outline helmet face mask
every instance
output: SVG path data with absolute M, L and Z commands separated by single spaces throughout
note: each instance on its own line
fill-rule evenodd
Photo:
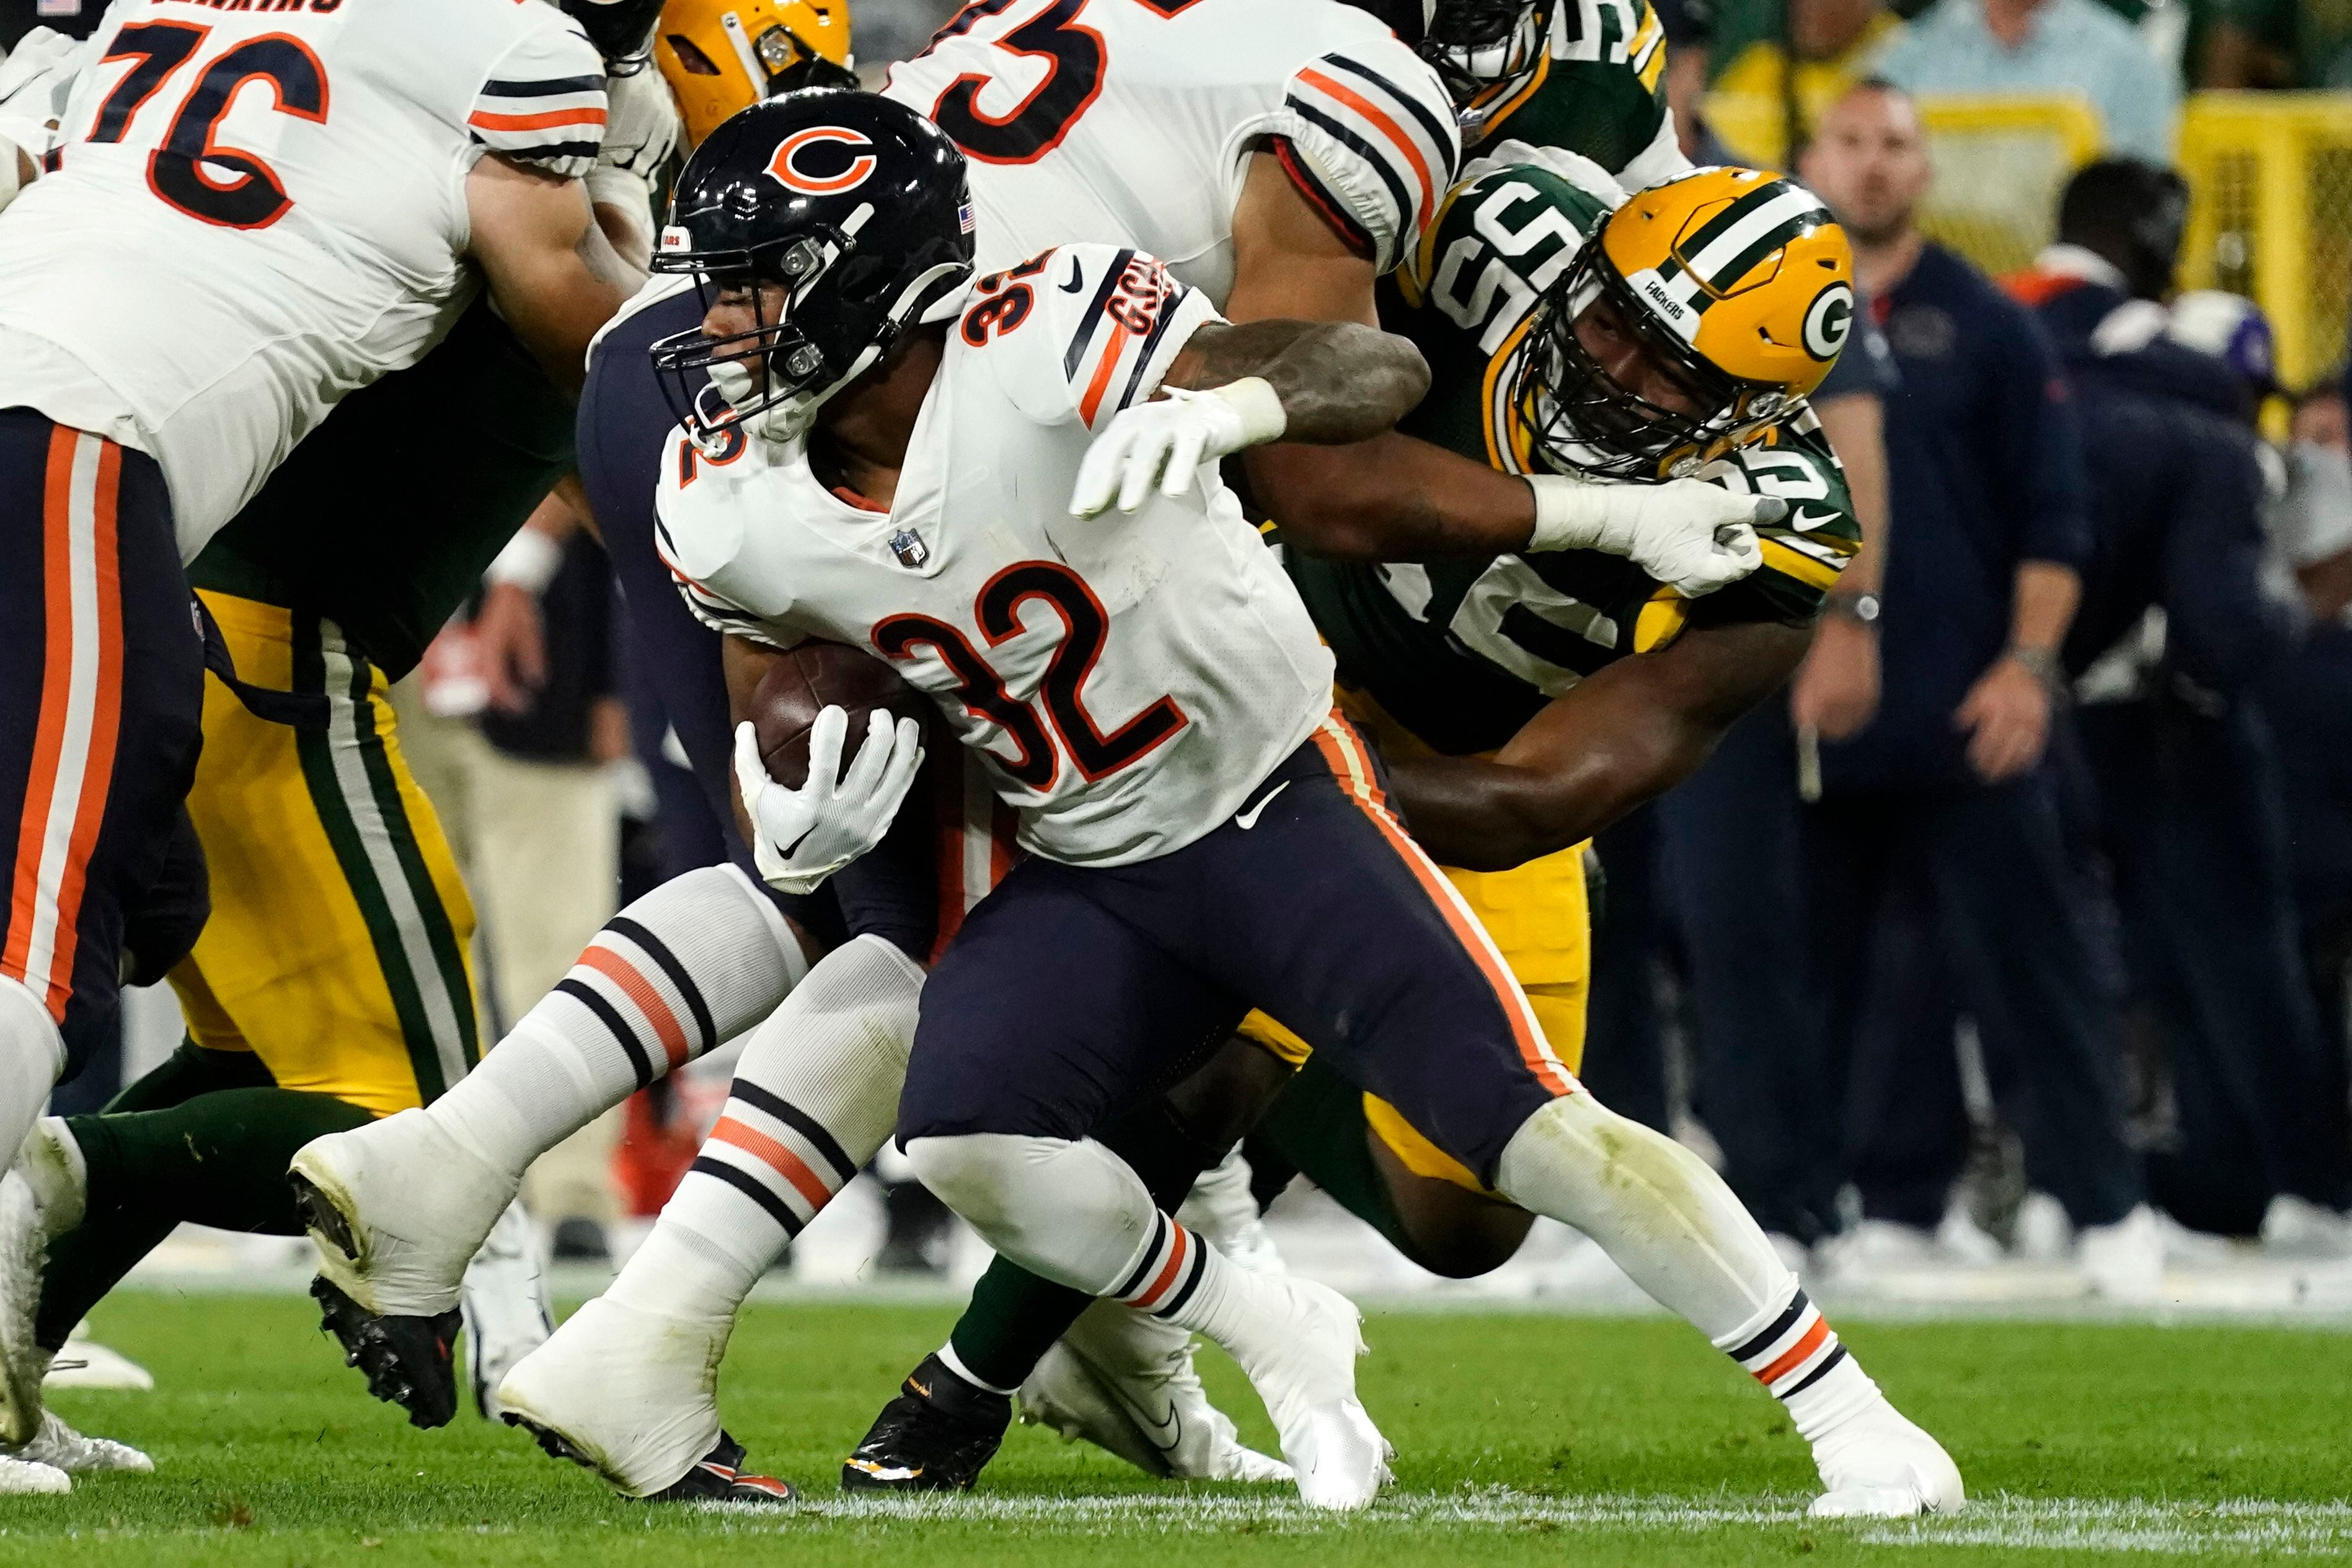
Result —
M 826 397 L 872 362 L 862 354 L 870 346 L 878 360 L 896 327 L 878 336 L 870 314 L 843 309 L 821 286 L 826 274 L 856 247 L 854 239 L 827 229 L 768 247 L 735 252 L 675 252 L 656 257 L 655 270 L 692 274 L 706 315 L 733 296 L 748 297 L 753 325 L 741 331 L 714 338 L 700 328 L 661 340 L 653 349 L 656 370 L 672 413 L 699 439 L 711 439 L 740 424 L 784 439 L 801 432 Z M 697 371 L 708 374 L 709 385 L 695 390 Z
M 1530 80 L 1545 57 L 1556 0 L 1438 0 L 1417 50 L 1438 73 L 1459 110 L 1474 109 L 1482 98 L 1505 97 Z
M 1648 321 L 1646 312 L 1602 256 L 1599 244 L 1588 244 L 1537 305 L 1512 396 L 1541 461 L 1557 471 L 1581 474 L 1595 479 L 1656 480 L 1690 468 L 1720 445 L 1769 422 L 1784 405 L 1777 397 L 1757 409 L 1751 389 L 1726 375 Z M 1595 312 L 1613 330 L 1633 337 L 1652 361 L 1686 393 L 1695 409 L 1671 408 L 1621 384 L 1592 353 L 1576 329 L 1587 312 Z

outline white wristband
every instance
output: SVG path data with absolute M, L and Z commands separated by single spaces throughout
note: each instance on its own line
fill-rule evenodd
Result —
M 1211 390 L 1209 395 L 1217 397 L 1233 408 L 1242 422 L 1243 439 L 1236 450 L 1279 440 L 1286 429 L 1287 416 L 1278 395 L 1269 382 L 1260 377 L 1248 377 Z
M 1602 548 L 1612 519 L 1602 486 L 1560 476 L 1525 476 L 1534 496 L 1536 518 L 1528 549 L 1540 551 Z
M 537 530 L 526 527 L 515 533 L 485 571 L 485 580 L 492 584 L 515 586 L 534 596 L 542 593 L 562 564 L 563 547 Z

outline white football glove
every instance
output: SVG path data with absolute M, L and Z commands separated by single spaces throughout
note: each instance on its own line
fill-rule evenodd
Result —
M 1589 482 L 1559 476 L 1531 476 L 1528 481 L 1535 492 L 1537 518 L 1529 550 L 1591 549 L 1631 559 L 1654 579 L 1690 598 L 1701 597 L 1748 576 L 1762 563 L 1755 526 L 1780 521 L 1789 510 L 1784 500 L 1735 492 L 1704 479 L 1676 479 L 1655 484 Z
M 801 789 L 789 789 L 770 778 L 760 755 L 753 725 L 741 723 L 736 732 L 735 766 L 739 788 L 753 828 L 755 865 L 767 886 L 786 894 L 805 894 L 883 840 L 925 757 L 918 723 L 878 709 L 845 777 L 840 768 L 848 719 L 845 709 L 831 705 L 820 711 L 810 730 L 810 772 Z
M 15 50 L 0 56 L 0 207 L 5 207 L 18 193 L 20 177 L 19 151 L 37 169 L 51 142 L 56 125 L 86 53 L 83 43 L 46 27 L 35 27 L 25 35 Z
M 675 150 L 680 132 L 680 118 L 669 88 L 660 71 L 650 67 L 630 74 L 606 78 L 607 119 L 597 161 L 600 167 L 621 169 L 650 183 Z
M 1074 517 L 1093 517 L 1117 502 L 1119 511 L 1132 513 L 1141 506 L 1156 484 L 1162 496 L 1178 498 L 1188 491 L 1200 466 L 1242 449 L 1278 439 L 1286 426 L 1286 415 L 1273 387 L 1262 378 L 1249 377 L 1206 392 L 1168 387 L 1161 398 L 1124 408 L 1093 441 L 1083 461 L 1068 509 Z

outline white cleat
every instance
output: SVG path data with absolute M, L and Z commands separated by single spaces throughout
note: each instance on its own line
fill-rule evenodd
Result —
M 1808 1513 L 1814 1518 L 1906 1518 L 1958 1511 L 1965 1505 L 1965 1490 L 1957 1466 L 1936 1440 L 1881 1397 L 1874 1408 L 1846 1421 L 1815 1445 L 1814 1457 L 1825 1491 L 1811 1503 Z
M 52 1363 L 43 1384 L 45 1391 L 61 1388 L 146 1392 L 155 1386 L 152 1373 L 130 1358 L 91 1338 L 87 1320 L 77 1325 Z
M 1290 1467 L 1242 1444 L 1234 1423 L 1210 1401 L 1193 1366 L 1194 1341 L 1183 1329 L 1109 1301 L 1096 1302 L 1047 1353 L 1018 1392 L 1021 1418 L 1026 1424 L 1043 1424 L 1070 1440 L 1089 1440 L 1150 1474 L 1170 1479 L 1255 1482 L 1292 1480 Z
M 707 1322 L 670 1317 L 615 1302 L 608 1296 L 589 1301 L 509 1373 L 494 1395 L 506 1420 L 531 1430 L 545 1448 L 593 1469 L 625 1495 L 646 1499 L 674 1486 L 712 1451 L 721 1437 L 716 1397 L 717 1375 L 732 1327 L 731 1320 Z
M 2077 1238 L 2078 1264 L 2103 1297 L 2123 1305 L 2151 1305 L 2162 1301 L 2165 1247 L 2164 1230 L 2154 1210 L 2143 1203 L 2112 1224 L 2083 1228 Z
M 369 1313 L 428 1318 L 457 1309 L 465 1270 L 516 1197 L 520 1176 L 499 1171 L 448 1134 L 426 1110 L 406 1110 L 366 1126 L 315 1139 L 298 1152 L 290 1167 L 307 1227 L 320 1258 L 320 1275 Z
M 519 1201 L 509 1206 L 465 1271 L 461 1290 L 462 1320 L 467 1339 L 468 1368 L 478 1410 L 486 1420 L 500 1416 L 495 1392 L 509 1370 L 548 1340 L 554 1329 L 536 1230 Z
M 69 1476 L 108 1473 L 151 1473 L 156 1467 L 146 1453 L 114 1440 L 85 1436 L 69 1427 L 54 1411 L 46 1412 L 40 1429 L 32 1442 L 12 1451 L 10 1458 L 54 1469 Z
M 1340 1293 L 1326 1286 L 1292 1276 L 1255 1276 L 1275 1312 L 1254 1322 L 1250 1344 L 1231 1346 L 1272 1416 L 1303 1501 L 1312 1507 L 1347 1511 L 1368 1506 L 1392 1477 L 1387 1462 L 1393 1453 L 1355 1394 L 1355 1360 L 1366 1352 L 1358 1309 Z
M 46 1463 L 0 1456 L 0 1495 L 67 1494 L 72 1490 L 72 1479 L 64 1471 Z
M 1177 1219 L 1196 1234 L 1207 1238 L 1228 1260 L 1255 1272 L 1279 1274 L 1288 1270 L 1265 1223 L 1252 1187 L 1253 1170 L 1237 1145 L 1215 1166 L 1202 1174 L 1177 1213 Z

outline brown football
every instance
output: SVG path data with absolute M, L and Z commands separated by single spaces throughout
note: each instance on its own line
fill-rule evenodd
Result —
M 879 657 L 842 643 L 814 641 L 801 644 L 774 662 L 754 688 L 751 713 L 760 752 L 771 778 L 788 788 L 798 789 L 805 782 L 809 763 L 809 731 L 821 709 L 828 706 L 841 706 L 849 715 L 843 759 L 845 768 L 867 734 L 871 712 L 878 707 L 923 722 L 931 711 L 930 705 Z

